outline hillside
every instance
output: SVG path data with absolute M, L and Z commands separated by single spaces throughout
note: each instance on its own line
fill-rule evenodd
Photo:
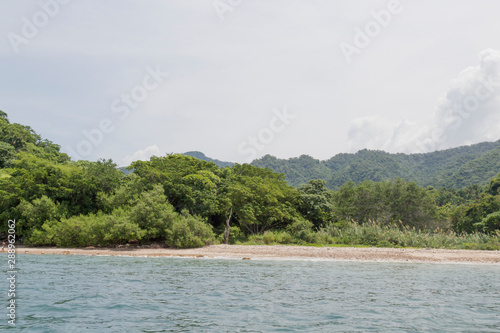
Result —
M 346 182 L 351 181 L 359 183 L 364 180 L 381 181 L 397 178 L 402 178 L 416 182 L 422 186 L 433 186 L 439 188 L 462 188 L 473 184 L 484 185 L 493 177 L 500 172 L 500 140 L 495 142 L 487 142 L 423 154 L 393 154 L 381 151 L 361 150 L 353 154 L 339 154 L 325 161 L 321 161 L 306 155 L 297 158 L 281 159 L 268 155 L 254 161 L 250 164 L 259 167 L 267 167 L 276 172 L 284 173 L 289 184 L 299 186 L 306 183 L 312 179 L 322 179 L 326 181 L 328 189 L 336 189 Z

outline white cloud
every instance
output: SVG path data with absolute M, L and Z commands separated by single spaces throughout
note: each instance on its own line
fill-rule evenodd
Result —
M 495 141 L 500 139 L 500 51 L 488 49 L 479 53 L 479 64 L 464 69 L 451 84 L 449 89 L 438 101 L 434 116 L 427 121 L 411 122 L 405 119 L 397 121 L 384 118 L 379 116 L 357 118 L 352 121 L 348 133 L 348 144 L 351 152 L 364 148 L 385 150 L 391 152 L 400 152 L 415 153 L 426 152 L 486 141 Z
M 157 156 L 161 155 L 159 147 L 157 145 L 153 145 L 148 147 L 143 150 L 141 149 L 137 151 L 131 155 L 127 155 L 122 161 L 121 166 L 128 166 L 134 161 L 140 160 L 144 161 L 148 160 L 153 156 Z
M 394 121 L 388 120 L 378 115 L 374 117 L 363 117 L 352 120 L 348 133 L 348 146 L 351 153 L 365 148 L 375 150 L 381 150 L 393 152 L 410 152 L 408 144 L 413 142 L 419 136 L 421 131 L 419 129 L 417 123 L 413 123 L 406 120 Z

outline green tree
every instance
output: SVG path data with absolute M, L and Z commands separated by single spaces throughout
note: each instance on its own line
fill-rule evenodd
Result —
M 333 197 L 331 192 L 325 188 L 325 180 L 310 180 L 307 185 L 302 185 L 298 190 L 299 194 L 298 205 L 300 213 L 308 220 L 312 222 L 316 228 L 328 223 L 331 222 L 334 207 L 333 204 Z
M 59 207 L 60 205 L 55 203 L 49 198 L 44 195 L 40 198 L 36 199 L 31 203 L 22 199 L 21 202 L 17 208 L 21 216 L 17 225 L 17 234 L 29 236 L 32 230 L 39 228 L 47 221 L 57 221 L 64 216 L 64 214 Z
M 158 184 L 153 187 L 152 190 L 142 192 L 138 198 L 132 202 L 129 214 L 129 218 L 131 222 L 137 224 L 141 229 L 145 230 L 145 240 L 165 239 L 165 230 L 170 229 L 173 223 L 177 218 L 177 215 L 172 205 L 168 203 L 162 186 Z
M 179 212 L 185 209 L 192 214 L 208 217 L 219 213 L 221 208 L 218 203 L 219 189 L 221 181 L 220 176 L 222 172 L 217 165 L 211 162 L 202 161 L 190 156 L 178 155 L 176 154 L 163 157 L 152 157 L 150 161 L 139 161 L 133 162 L 130 168 L 133 168 L 135 173 L 140 176 L 147 185 L 160 184 L 164 187 L 165 193 L 169 201 L 175 208 Z
M 386 190 L 386 201 L 389 208 L 389 221 L 392 222 L 402 221 L 405 225 L 423 229 L 432 230 L 439 226 L 443 226 L 441 221 L 438 220 L 439 215 L 435 201 L 435 193 L 418 186 L 415 182 L 406 182 L 398 178 L 397 180 L 388 182 L 388 186 Z
M 0 168 L 5 168 L 14 156 L 15 154 L 15 148 L 11 145 L 5 142 L 0 142 Z
M 298 195 L 297 190 L 287 185 L 282 174 L 276 174 L 268 169 L 262 169 L 248 165 L 237 165 L 231 168 L 233 172 L 233 178 L 229 181 L 227 194 L 230 201 L 236 219 L 241 226 L 248 232 L 252 234 L 262 233 L 267 230 L 278 227 L 285 227 L 299 215 L 295 207 Z
M 5 121 L 3 122 L 9 123 L 7 112 L 6 114 L 4 111 L 0 110 L 0 121 Z
M 460 210 L 461 214 L 455 216 L 454 223 L 454 227 L 457 232 L 465 232 L 469 233 L 477 231 L 484 231 L 482 230 L 492 231 L 491 227 L 494 227 L 494 218 L 484 220 L 486 217 L 500 210 L 500 200 L 498 196 L 493 196 L 486 192 L 481 198 L 470 204 L 465 206 Z M 482 224 L 483 220 L 486 223 Z
M 499 211 L 489 214 L 480 222 L 475 225 L 476 229 L 488 233 L 493 233 L 499 230 L 500 230 L 500 211 Z
M 487 189 L 487 193 L 488 193 L 493 196 L 495 196 L 500 194 L 500 174 L 499 174 L 493 179 L 492 179 Z
M 87 179 L 90 182 L 94 184 L 96 188 L 105 193 L 110 193 L 120 186 L 121 182 L 124 177 L 124 173 L 117 169 L 117 165 L 110 159 L 106 160 L 105 159 L 101 159 L 96 162 L 82 161 L 77 162 L 77 165 L 82 168 L 83 173 L 83 177 Z

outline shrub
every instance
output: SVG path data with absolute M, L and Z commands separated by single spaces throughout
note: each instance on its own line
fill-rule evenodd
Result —
M 179 248 L 190 248 L 201 247 L 210 244 L 213 239 L 215 239 L 215 236 L 212 230 L 212 227 L 197 217 L 190 215 L 184 213 L 184 214 L 179 215 L 177 220 L 173 222 L 172 227 L 165 229 L 166 238 L 165 242 L 167 246 Z
M 267 231 L 263 234 L 262 238 L 265 244 L 271 244 L 275 243 L 276 234 L 272 231 Z
M 500 249 L 500 232 L 490 235 L 482 233 L 458 234 L 452 231 L 446 232 L 439 228 L 432 232 L 425 232 L 421 230 L 407 226 L 398 227 L 397 225 L 382 225 L 374 222 L 366 223 L 361 225 L 355 222 L 350 222 L 342 227 L 332 225 L 326 226 L 325 231 L 334 239 L 336 243 L 351 245 L 362 245 L 392 247 L 450 248 L 480 249 L 495 250 Z
M 289 244 L 296 243 L 292 235 L 285 231 L 267 231 L 263 234 L 255 234 L 248 237 L 248 243 L 255 244 L 264 244 L 268 245 L 273 244 Z
M 295 238 L 297 243 L 316 243 L 318 239 L 317 238 L 317 233 L 313 231 L 313 223 L 307 220 L 303 219 L 296 219 L 286 228 Z
M 141 230 L 139 226 L 128 219 L 127 212 L 121 209 L 116 209 L 112 214 L 106 215 L 102 213 L 76 216 L 58 221 L 53 220 L 44 223 L 41 229 L 35 230 L 29 240 L 29 243 L 33 245 L 54 245 L 60 247 L 75 247 L 98 246 L 105 246 L 115 244 L 125 243 L 131 240 L 140 240 L 144 235 L 146 231 Z
M 229 244 L 235 244 L 240 243 L 246 240 L 246 236 L 244 232 L 237 226 L 230 226 L 229 240 Z M 225 236 L 223 232 L 221 235 L 221 242 L 224 242 L 225 238 Z
M 291 233 L 294 234 L 298 233 L 302 231 L 312 231 L 313 225 L 313 223 L 307 220 L 301 218 L 297 218 L 293 220 L 293 222 L 289 225 L 288 225 L 286 229 Z
M 146 231 L 145 239 L 165 239 L 165 230 L 169 228 L 176 219 L 178 215 L 175 211 L 173 206 L 168 202 L 164 194 L 163 187 L 160 185 L 155 185 L 153 189 L 142 193 L 138 199 L 134 201 L 129 213 L 130 220 Z
M 478 230 L 482 230 L 484 232 L 488 232 L 490 233 L 500 229 L 500 211 L 498 211 L 488 215 L 480 222 L 475 224 L 475 225 Z
M 34 200 L 31 203 L 22 199 L 20 204 L 16 207 L 22 218 L 18 226 L 18 228 L 28 235 L 31 229 L 35 229 L 41 227 L 44 222 L 60 219 L 64 214 L 59 204 L 53 203 L 55 202 L 44 194 L 42 197 Z

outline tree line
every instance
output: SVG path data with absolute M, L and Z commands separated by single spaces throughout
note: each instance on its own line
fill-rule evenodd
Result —
M 284 174 L 246 164 L 224 167 L 189 156 L 175 154 L 132 162 L 128 175 L 117 169 L 117 165 L 110 160 L 88 161 L 73 161 L 54 143 L 44 140 L 29 127 L 10 123 L 6 113 L 0 112 L 0 214 L 2 220 L 17 219 L 17 234 L 26 244 L 75 247 L 94 246 L 110 246 L 132 242 L 142 244 L 159 243 L 172 247 L 197 247 L 207 244 L 249 242 L 277 243 L 358 244 L 385 246 L 411 246 L 411 240 L 420 237 L 418 233 L 431 235 L 453 233 L 455 238 L 474 234 L 474 242 L 490 244 L 491 248 L 497 248 L 500 231 L 500 174 L 484 186 L 473 185 L 459 190 L 442 188 L 424 187 L 399 178 L 383 181 L 346 182 L 336 190 L 328 189 L 324 180 L 312 180 L 299 187 L 289 186 Z M 465 238 L 452 244 L 457 247 L 471 247 Z M 418 234 L 408 237 L 410 230 Z M 0 232 L 6 232 L 5 222 Z

